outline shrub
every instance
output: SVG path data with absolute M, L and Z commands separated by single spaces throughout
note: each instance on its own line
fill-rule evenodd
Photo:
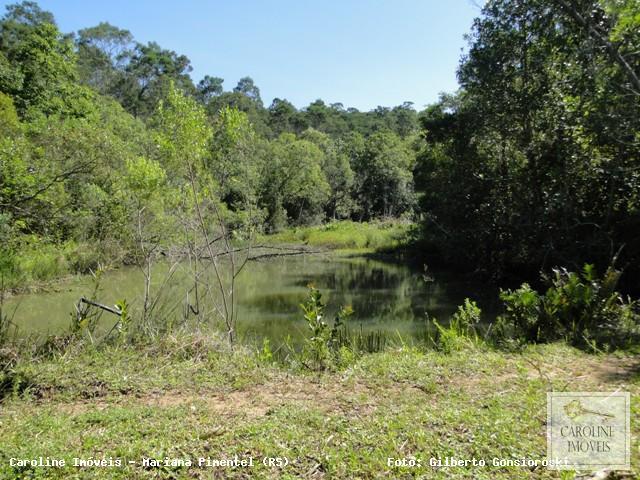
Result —
M 524 283 L 519 289 L 501 291 L 500 297 L 505 307 L 505 313 L 498 318 L 496 331 L 497 337 L 501 341 L 512 339 L 519 343 L 534 343 L 549 342 L 563 339 L 575 346 L 594 348 L 617 346 L 623 346 L 638 337 L 639 325 L 638 303 L 622 297 L 616 290 L 621 273 L 610 266 L 601 278 L 597 276 L 594 266 L 587 264 L 580 273 L 570 272 L 564 269 L 555 269 L 551 277 L 542 277 L 550 285 L 543 296 Z
M 300 306 L 304 313 L 304 318 L 311 332 L 311 336 L 305 340 L 305 345 L 302 352 L 302 364 L 313 370 L 320 371 L 329 369 L 340 363 L 344 363 L 343 360 L 348 357 L 342 349 L 349 347 L 339 340 L 344 337 L 341 334 L 345 319 L 353 313 L 349 306 L 341 308 L 331 328 L 324 320 L 324 312 L 325 306 L 322 300 L 322 295 L 319 290 L 309 285 L 309 300 Z
M 436 336 L 431 338 L 437 349 L 447 353 L 460 350 L 478 342 L 478 337 L 476 331 L 478 325 L 481 319 L 481 310 L 474 301 L 466 298 L 463 305 L 458 307 L 457 311 L 451 318 L 448 326 L 444 326 L 440 324 L 434 318 L 433 322 L 436 327 Z
M 65 247 L 65 256 L 71 272 L 85 274 L 99 269 L 103 259 L 100 251 L 99 246 L 85 243 L 79 244 L 70 244 Z

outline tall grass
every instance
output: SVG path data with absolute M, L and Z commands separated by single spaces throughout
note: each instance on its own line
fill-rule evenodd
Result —
M 8 251 L 2 251 L 3 260 L 0 265 L 0 273 L 4 279 L 4 285 L 6 289 L 13 290 L 56 279 L 75 273 L 87 273 L 91 270 L 95 270 L 99 264 L 104 262 L 105 257 L 97 247 L 87 244 L 70 241 L 62 244 L 58 244 L 39 242 L 27 242 L 14 252 Z
M 263 237 L 262 241 L 274 243 L 302 243 L 314 246 L 336 249 L 372 249 L 376 250 L 393 248 L 401 246 L 407 243 L 412 227 L 411 223 L 397 221 L 355 222 L 346 220 L 333 222 L 323 225 L 291 228 L 276 234 Z

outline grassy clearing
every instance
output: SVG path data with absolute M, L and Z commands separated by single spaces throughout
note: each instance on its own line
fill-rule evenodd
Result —
M 483 458 L 489 461 L 494 457 L 542 458 L 545 454 L 546 391 L 553 390 L 602 391 L 629 390 L 633 398 L 640 393 L 640 363 L 638 357 L 593 356 L 560 344 L 532 347 L 519 354 L 504 354 L 480 348 L 447 354 L 402 348 L 361 356 L 347 368 L 333 373 L 310 374 L 259 361 L 256 355 L 244 350 L 228 351 L 222 344 L 195 337 L 188 339 L 168 339 L 144 349 L 110 347 L 96 353 L 84 350 L 34 362 L 18 363 L 13 372 L 20 379 L 14 393 L 7 392 L 0 407 L 0 478 L 101 478 L 118 479 L 141 478 L 320 478 L 435 478 L 516 479 L 573 478 L 542 469 L 481 467 L 435 468 L 428 466 L 429 457 Z M 120 468 L 10 468 L 9 457 L 34 458 L 40 456 L 59 458 L 123 458 L 125 465 Z M 195 459 L 199 457 L 223 458 L 254 456 L 253 468 L 141 467 L 141 457 Z M 640 459 L 637 435 L 640 425 L 640 406 L 633 401 L 631 419 L 633 432 L 632 463 L 637 466 Z M 420 458 L 424 465 L 416 468 L 387 466 L 387 458 Z M 287 457 L 291 463 L 283 468 L 263 466 L 263 456 Z
M 291 228 L 279 233 L 262 237 L 258 242 L 273 243 L 303 243 L 312 246 L 334 249 L 360 249 L 383 250 L 396 248 L 406 244 L 413 224 L 396 220 L 367 222 L 338 221 L 316 226 Z

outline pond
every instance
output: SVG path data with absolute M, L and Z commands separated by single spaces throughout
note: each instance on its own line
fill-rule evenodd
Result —
M 439 271 L 428 271 L 431 280 L 427 280 L 423 266 L 357 255 L 331 253 L 280 257 L 250 261 L 238 276 L 236 287 L 239 337 L 244 341 L 260 343 L 267 337 L 275 346 L 280 344 L 289 336 L 295 344 L 307 333 L 300 306 L 308 297 L 308 285 L 313 284 L 321 291 L 327 307 L 326 317 L 330 324 L 340 306 L 350 305 L 354 312 L 349 321 L 349 327 L 364 332 L 381 332 L 408 342 L 424 339 L 434 317 L 444 323 L 466 297 L 476 299 L 490 318 L 492 309 L 490 299 L 495 297 L 495 292 L 489 292 L 485 285 L 463 280 L 455 275 Z M 58 333 L 69 328 L 75 304 L 82 295 L 90 298 L 93 286 L 90 276 L 82 276 L 57 285 L 52 291 L 14 296 L 5 301 L 5 313 L 13 314 L 13 323 L 18 326 L 20 335 Z M 124 298 L 133 309 L 140 307 L 144 285 L 142 271 L 135 267 L 127 267 L 103 273 L 96 299 L 104 304 L 112 305 Z M 164 286 L 163 312 L 171 311 L 177 318 L 185 306 L 186 291 L 192 286 L 184 267 L 179 269 Z M 168 270 L 167 264 L 158 264 L 154 270 L 154 291 L 162 284 Z M 105 313 L 101 319 L 104 329 L 114 324 L 116 317 Z M 223 319 L 212 313 L 212 320 L 223 326 Z

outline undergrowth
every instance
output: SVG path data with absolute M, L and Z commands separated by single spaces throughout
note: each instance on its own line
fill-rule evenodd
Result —
M 272 235 L 265 236 L 262 240 L 275 243 L 301 243 L 313 246 L 337 249 L 367 249 L 380 250 L 397 248 L 407 244 L 410 238 L 413 224 L 396 220 L 368 222 L 336 221 L 321 225 L 305 227 L 294 227 Z

